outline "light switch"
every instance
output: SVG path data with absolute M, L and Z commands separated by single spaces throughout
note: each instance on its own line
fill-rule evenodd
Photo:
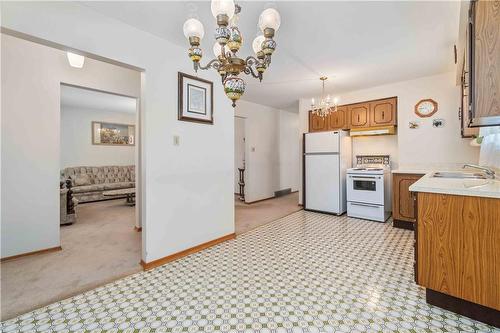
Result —
M 180 137 L 178 135 L 174 135 L 173 138 L 173 142 L 174 146 L 179 146 L 180 144 Z

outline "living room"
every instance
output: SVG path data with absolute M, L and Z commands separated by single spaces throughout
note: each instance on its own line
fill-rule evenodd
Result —
M 36 187 L 41 182 L 52 191 L 30 202 L 23 201 L 31 208 L 25 210 L 23 219 L 13 219 L 15 225 L 4 224 L 2 233 L 11 234 L 22 233 L 24 237 L 15 242 L 2 241 L 4 253 L 11 253 L 10 259 L 2 261 L 3 304 L 10 304 L 1 310 L 6 315 L 14 315 L 137 272 L 141 271 L 142 233 L 135 203 L 136 167 L 140 152 L 138 124 L 141 72 L 136 70 L 86 57 L 76 58 L 71 53 L 16 37 L 2 36 L 2 43 L 13 51 L 4 57 L 13 64 L 5 74 L 14 83 L 19 72 L 25 70 L 30 71 L 34 87 L 28 90 L 30 95 L 17 101 L 26 104 L 23 113 L 12 114 L 24 128 L 24 138 L 39 146 L 30 148 L 30 154 L 15 154 L 20 159 L 37 158 L 37 166 L 21 178 Z M 20 176 L 31 162 L 26 161 L 16 168 Z M 15 257 L 17 253 L 41 252 L 37 248 L 45 254 Z M 29 106 L 37 98 L 38 93 L 44 102 Z M 33 122 L 24 120 L 28 112 Z M 39 89 L 44 85 L 50 86 L 50 90 Z M 42 67 L 32 58 L 41 59 Z M 6 130 L 17 131 L 16 125 Z M 45 216 L 48 212 L 51 216 L 48 221 Z M 9 198 L 17 197 L 14 192 Z

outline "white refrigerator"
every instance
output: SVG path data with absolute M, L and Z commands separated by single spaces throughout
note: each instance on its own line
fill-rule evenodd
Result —
M 303 146 L 304 148 L 303 165 L 304 184 L 303 182 L 303 202 L 305 210 L 340 215 L 346 212 L 347 207 L 346 198 L 346 170 L 352 166 L 351 139 L 347 131 L 338 131 L 305 133 Z

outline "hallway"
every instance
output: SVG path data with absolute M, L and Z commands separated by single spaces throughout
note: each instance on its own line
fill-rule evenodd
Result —
M 237 196 L 235 196 L 235 233 L 238 235 L 249 231 L 258 227 L 302 209 L 298 204 L 299 194 L 296 192 L 280 197 L 266 200 L 250 204 L 246 204 L 239 200 Z

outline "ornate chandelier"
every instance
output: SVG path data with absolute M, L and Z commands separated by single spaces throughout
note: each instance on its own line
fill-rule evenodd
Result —
M 318 105 L 315 104 L 315 100 L 316 99 L 312 98 L 311 103 L 311 109 L 314 114 L 319 116 L 324 117 L 328 116 L 331 112 L 336 112 L 338 104 L 338 99 L 334 97 L 333 103 L 331 103 L 330 95 L 325 96 L 325 81 L 329 78 L 325 77 L 319 77 L 322 82 L 322 91 L 320 100 Z
M 276 48 L 276 43 L 273 38 L 280 25 L 280 15 L 278 11 L 272 8 L 268 8 L 261 13 L 258 24 L 263 34 L 256 37 L 252 44 L 256 56 L 249 56 L 245 59 L 239 58 L 237 54 L 243 42 L 243 37 L 237 26 L 238 17 L 241 10 L 240 6 L 234 4 L 234 0 L 211 0 L 211 7 L 212 14 L 216 18 L 218 26 L 215 30 L 215 43 L 213 49 L 216 59 L 211 60 L 204 66 L 200 64 L 202 53 L 200 42 L 204 35 L 204 29 L 202 23 L 193 17 L 185 21 L 183 28 L 185 37 L 189 40 L 191 46 L 188 53 L 193 63 L 195 71 L 213 68 L 220 74 L 225 93 L 232 102 L 232 106 L 236 107 L 236 101 L 241 97 L 245 90 L 245 81 L 239 77 L 240 73 L 244 73 L 262 81 L 263 74 L 271 62 L 271 56 Z

